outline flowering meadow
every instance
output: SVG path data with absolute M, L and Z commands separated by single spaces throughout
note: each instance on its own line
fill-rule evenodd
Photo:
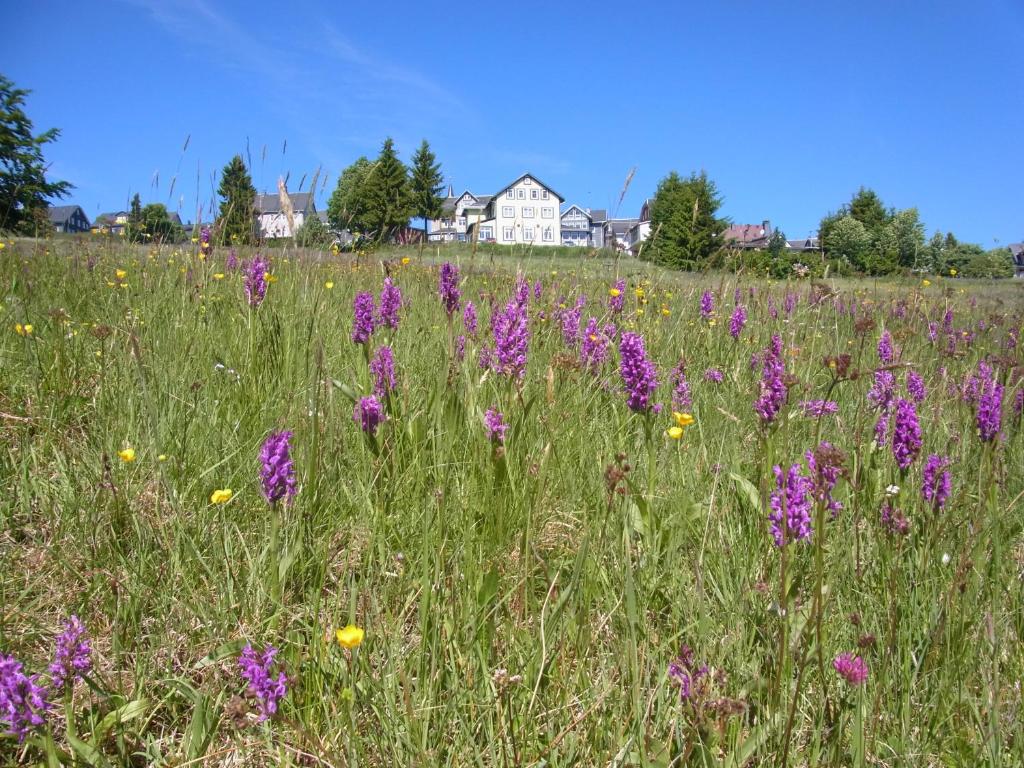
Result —
M 397 249 L 357 255 L 220 249 L 205 241 L 178 249 L 66 240 L 6 242 L 0 253 L 0 595 L 0 765 L 651 765 L 1024 765 L 1024 582 L 1023 285 L 974 283 L 952 278 L 870 282 L 669 273 L 632 260 L 476 256 L 468 249 Z

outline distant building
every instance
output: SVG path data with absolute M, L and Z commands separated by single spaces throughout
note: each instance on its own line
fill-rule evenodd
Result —
M 255 204 L 261 238 L 266 239 L 293 237 L 294 232 L 289 223 L 288 218 L 281 208 L 279 194 L 257 194 Z M 293 222 L 295 231 L 301 227 L 307 217 L 316 215 L 316 211 L 312 193 L 289 194 L 293 210 Z
M 129 213 L 125 211 L 104 213 L 97 216 L 91 228 L 92 234 L 101 234 L 124 235 L 125 230 L 128 220 Z
M 639 218 L 612 218 L 605 221 L 603 227 L 603 234 L 604 246 L 619 251 L 629 251 L 632 245 L 631 232 L 640 222 Z
M 467 190 L 460 195 L 455 197 L 453 187 L 449 185 L 447 197 L 442 200 L 442 213 L 438 219 L 428 220 L 428 240 L 432 242 L 439 242 L 466 241 L 470 221 L 468 212 L 476 214 L 475 218 L 479 218 L 483 210 L 492 198 L 488 195 L 475 195 Z
M 760 225 L 752 224 L 732 224 L 722 233 L 722 240 L 725 246 L 740 249 L 761 249 L 766 248 L 773 232 L 772 226 L 768 220 L 764 220 Z
M 821 250 L 819 240 L 817 236 L 810 236 L 804 239 L 786 240 L 786 246 L 787 250 L 798 252 L 816 252 Z
M 80 233 L 89 232 L 91 228 L 89 220 L 79 205 L 66 205 L 64 206 L 50 206 L 47 211 L 49 220 L 57 233 Z
M 1012 243 L 1008 245 L 1014 264 L 1014 276 L 1020 278 L 1024 278 L 1024 243 Z
M 574 204 L 568 207 L 560 216 L 561 236 L 561 245 L 577 247 L 593 247 L 593 220 L 590 210 Z
M 652 199 L 646 199 L 641 207 L 640 216 L 636 224 L 629 230 L 628 237 L 628 248 L 635 256 L 639 253 L 642 245 L 648 237 L 651 231 L 650 214 L 650 210 Z

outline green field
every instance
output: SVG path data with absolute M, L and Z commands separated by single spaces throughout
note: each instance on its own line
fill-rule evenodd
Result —
M 413 248 L 350 256 L 274 249 L 266 301 L 252 308 L 223 248 L 202 262 L 191 247 L 149 249 L 90 239 L 8 242 L 0 254 L 0 647 L 47 685 L 54 641 L 69 614 L 80 616 L 91 639 L 91 668 L 24 738 L 0 735 L 0 764 L 162 765 L 856 765 L 1024 765 L 1021 680 L 1024 675 L 1024 434 L 1016 405 L 1024 370 L 1017 338 L 1024 318 L 1024 282 L 768 280 L 740 275 L 670 273 L 630 259 L 546 257 L 542 250 L 509 254 Z M 824 439 L 840 451 L 839 512 L 813 504 L 811 536 L 776 547 L 768 527 L 774 464 L 789 468 Z M 658 374 L 657 412 L 632 413 L 622 389 L 617 335 L 604 365 L 591 372 L 563 336 L 562 316 L 582 296 L 582 315 L 641 335 Z M 891 446 L 874 443 L 879 413 L 867 396 L 879 367 L 894 374 L 898 398 L 907 398 L 906 373 L 919 373 L 928 393 L 917 406 L 923 444 L 907 470 L 898 469 Z M 530 281 L 528 361 L 522 380 L 480 368 L 481 351 L 494 345 L 489 322 L 514 296 L 517 269 Z M 276 646 L 288 683 L 276 716 L 258 722 L 237 660 L 244 644 Z M 405 297 L 398 329 L 378 328 L 366 347 L 350 340 L 355 292 L 379 293 L 388 273 Z M 259 453 L 268 434 L 289 429 L 298 490 L 290 503 L 269 504 L 261 490 Z M 373 389 L 367 359 L 383 344 L 393 349 L 398 388 L 386 401 L 387 419 L 370 438 L 353 418 L 354 402 Z M 769 425 L 754 412 L 763 370 L 751 357 L 769 347 L 778 333 L 788 399 Z M 977 383 L 982 360 L 1004 388 L 999 434 L 986 442 L 979 433 Z M 466 333 L 460 310 L 449 319 L 438 295 L 439 263 L 459 265 L 461 295 L 479 310 L 479 331 Z M 922 497 L 923 468 L 930 453 L 949 458 L 952 493 L 940 508 Z M 670 372 L 682 359 L 691 392 L 693 424 L 674 440 Z M 843 652 L 862 657 L 869 675 L 859 686 L 839 676 L 832 662 Z M 483 414 L 497 408 L 508 426 L 503 446 L 487 438 Z M 351 623 L 366 631 L 361 646 L 342 648 L 334 631 Z M 609 313 L 609 290 L 619 276 L 627 280 L 622 315 Z M 884 367 L 876 350 L 883 330 L 892 334 L 896 359 Z M 806 416 L 800 402 L 834 400 L 835 415 Z M 737 301 L 749 319 L 735 341 L 728 323 Z M 715 315 L 703 320 L 698 307 L 704 290 L 713 293 Z M 668 671 L 685 643 L 694 663 Z M 711 367 L 722 370 L 721 384 L 704 380 Z M 213 491 L 226 489 L 231 500 L 211 504 Z

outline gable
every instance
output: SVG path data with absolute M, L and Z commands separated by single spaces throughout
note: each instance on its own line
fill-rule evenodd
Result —
M 516 190 L 523 189 L 529 198 L 529 190 L 538 189 L 546 191 L 560 202 L 564 202 L 565 199 L 554 190 L 529 173 L 525 173 L 517 179 L 499 190 L 493 197 L 499 197 L 503 195 L 510 189 Z

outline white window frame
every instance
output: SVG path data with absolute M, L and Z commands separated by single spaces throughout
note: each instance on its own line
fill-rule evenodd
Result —
M 532 188 L 531 193 L 531 199 L 535 200 L 539 199 L 539 194 L 538 190 Z
M 549 192 L 546 190 L 542 190 L 542 194 L 541 195 L 542 199 L 549 199 Z
M 523 218 L 535 218 L 535 208 L 532 206 L 525 206 L 522 211 Z
M 488 240 L 493 239 L 492 232 L 490 227 L 481 227 L 479 239 L 484 240 Z
M 532 184 L 532 179 L 528 176 L 524 178 L 523 182 L 526 186 Z
M 502 206 L 502 216 L 506 218 L 513 218 L 515 214 L 514 213 L 514 206 Z
M 549 219 L 553 218 L 553 209 L 550 207 L 541 207 L 541 218 Z
M 543 240 L 546 242 L 554 242 L 553 234 L 553 230 L 550 226 L 543 229 Z
M 514 228 L 510 226 L 503 227 L 503 241 L 514 241 Z
M 516 190 L 518 200 L 519 199 L 526 199 L 525 189 L 520 188 Z
M 524 227 L 523 233 L 524 241 L 529 242 L 534 242 L 534 230 L 532 226 L 529 227 Z
M 509 199 L 514 199 L 515 197 L 515 191 L 512 189 L 510 189 L 506 191 L 506 198 Z

